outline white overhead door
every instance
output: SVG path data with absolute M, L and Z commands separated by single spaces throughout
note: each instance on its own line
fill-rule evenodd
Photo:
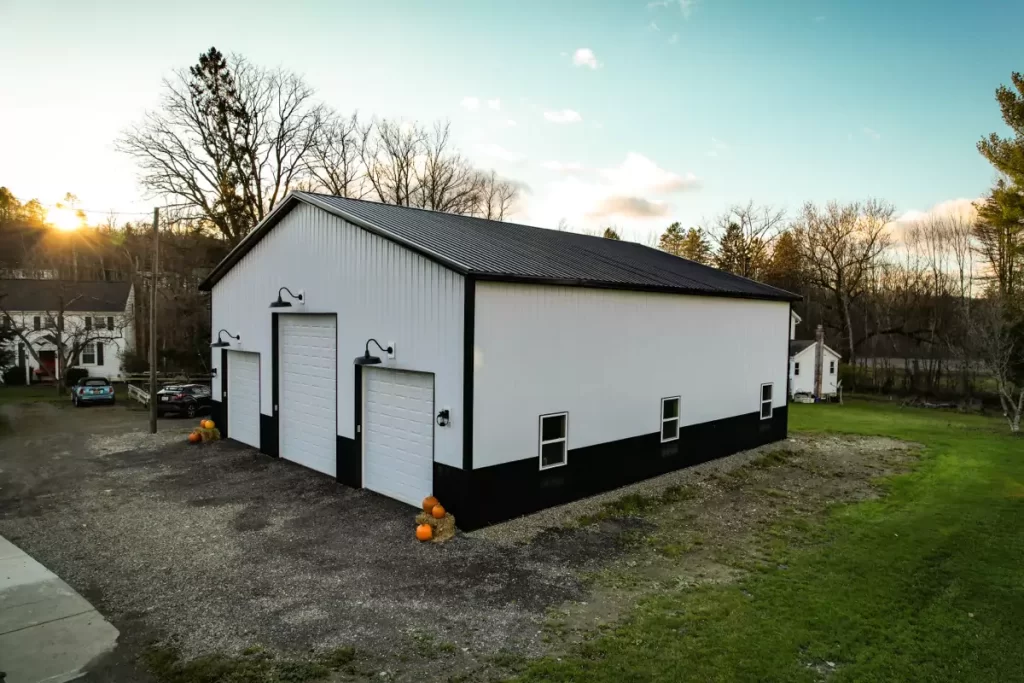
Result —
M 364 368 L 364 414 L 363 419 L 364 487 L 418 507 L 424 498 L 432 494 L 434 406 L 433 395 L 433 375 L 374 368 Z
M 337 424 L 336 351 L 336 320 L 334 316 L 307 315 L 280 315 L 278 328 L 279 356 L 279 402 L 280 456 L 329 475 L 336 475 Z
M 260 448 L 260 354 L 235 351 L 227 351 L 227 382 L 228 386 L 227 405 L 227 425 L 229 438 Z

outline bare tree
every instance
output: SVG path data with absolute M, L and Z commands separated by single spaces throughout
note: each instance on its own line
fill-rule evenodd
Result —
M 382 119 L 373 121 L 360 128 L 360 156 L 366 176 L 378 201 L 399 206 L 413 206 L 419 189 L 416 163 L 426 137 L 425 131 L 417 124 Z
M 474 214 L 481 202 L 481 186 L 484 178 L 465 157 L 450 148 L 450 122 L 436 122 L 431 131 L 424 132 L 421 141 L 422 148 L 415 165 L 416 191 L 413 201 L 415 206 L 432 210 L 464 215 Z
M 357 113 L 347 117 L 325 109 L 321 113 L 323 119 L 316 129 L 307 163 L 310 188 L 339 196 L 358 199 L 365 197 L 370 190 L 366 184 L 365 173 L 360 155 L 361 136 Z
M 805 204 L 797 234 L 802 258 L 806 266 L 809 283 L 829 293 L 847 351 L 847 362 L 853 363 L 856 356 L 856 343 L 853 325 L 852 309 L 854 302 L 866 292 L 872 271 L 891 241 L 886 229 L 895 211 L 893 205 L 877 200 L 869 200 L 863 203 L 840 204 L 834 201 L 820 208 L 812 203 Z
M 994 294 L 975 307 L 975 314 L 972 321 L 972 341 L 982 363 L 995 379 L 1002 409 L 1012 433 L 1019 434 L 1022 412 L 1024 408 L 1024 384 L 1020 376 L 1022 353 L 1019 342 L 1021 337 L 1012 317 L 1012 306 L 1000 294 Z
M 752 200 L 744 204 L 734 205 L 716 219 L 714 227 L 707 231 L 716 242 L 717 250 L 715 261 L 719 267 L 742 276 L 752 278 L 758 277 L 767 265 L 770 257 L 773 242 L 785 227 L 786 215 L 784 209 L 777 209 L 768 205 L 758 206 Z
M 135 159 L 140 169 L 139 183 L 150 193 L 190 207 L 193 213 L 232 242 L 239 240 L 296 184 L 305 170 L 323 116 L 313 101 L 313 92 L 300 77 L 287 71 L 262 68 L 237 55 L 229 61 L 213 47 L 189 70 L 180 70 L 164 82 L 160 107 L 123 133 L 117 143 L 118 149 Z
M 479 200 L 475 212 L 482 217 L 491 220 L 503 221 L 507 212 L 513 207 L 519 195 L 519 188 L 515 183 L 501 178 L 493 170 L 488 174 L 481 174 L 479 181 Z

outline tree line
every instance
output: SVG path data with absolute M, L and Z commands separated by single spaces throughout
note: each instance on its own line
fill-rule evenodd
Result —
M 142 188 L 179 206 L 176 217 L 213 231 L 234 245 L 292 190 L 319 191 L 340 196 L 501 220 L 509 213 L 520 193 L 519 185 L 491 171 L 477 168 L 452 145 L 450 123 L 438 121 L 430 125 L 385 118 L 360 119 L 357 113 L 343 114 L 316 99 L 316 91 L 299 76 L 282 68 L 264 68 L 237 54 L 229 57 L 212 47 L 195 64 L 164 81 L 159 107 L 123 133 L 115 145 L 136 162 Z

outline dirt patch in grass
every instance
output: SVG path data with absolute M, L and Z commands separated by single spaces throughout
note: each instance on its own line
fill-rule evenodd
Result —
M 574 523 L 598 530 L 606 524 L 632 517 L 642 517 L 648 530 L 638 534 L 635 551 L 590 576 L 593 589 L 587 600 L 569 603 L 551 612 L 548 628 L 551 646 L 566 645 L 592 637 L 620 621 L 640 599 L 659 591 L 733 582 L 760 568 L 786 569 L 779 558 L 784 547 L 821 542 L 814 533 L 827 510 L 833 505 L 870 499 L 883 495 L 885 476 L 906 471 L 918 457 L 918 445 L 883 438 L 802 435 L 750 452 L 741 463 L 704 472 L 684 485 L 672 483 L 645 493 L 630 492 L 578 517 Z

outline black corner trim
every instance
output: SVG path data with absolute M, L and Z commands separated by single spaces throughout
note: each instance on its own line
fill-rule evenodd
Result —
M 261 416 L 261 445 L 266 453 L 278 458 L 280 453 L 279 431 L 279 315 L 272 312 L 271 319 L 271 351 L 272 377 L 272 395 L 271 416 Z M 272 438 L 272 442 L 263 438 L 262 425 L 264 417 L 268 417 L 270 421 L 268 428 L 268 437 Z
M 463 371 L 463 409 L 462 413 L 463 437 L 463 469 L 469 471 L 473 469 L 473 414 L 474 392 L 475 342 L 475 309 L 476 279 L 472 276 L 466 276 L 464 283 L 464 320 L 463 324 L 464 346 Z
M 221 373 L 220 380 L 222 409 L 219 419 L 214 421 L 220 428 L 221 435 L 224 439 L 229 437 L 228 408 L 229 395 L 228 394 L 228 357 L 226 349 L 221 349 Z
M 271 416 L 260 413 L 260 452 L 272 457 L 279 457 L 279 440 L 276 420 Z

